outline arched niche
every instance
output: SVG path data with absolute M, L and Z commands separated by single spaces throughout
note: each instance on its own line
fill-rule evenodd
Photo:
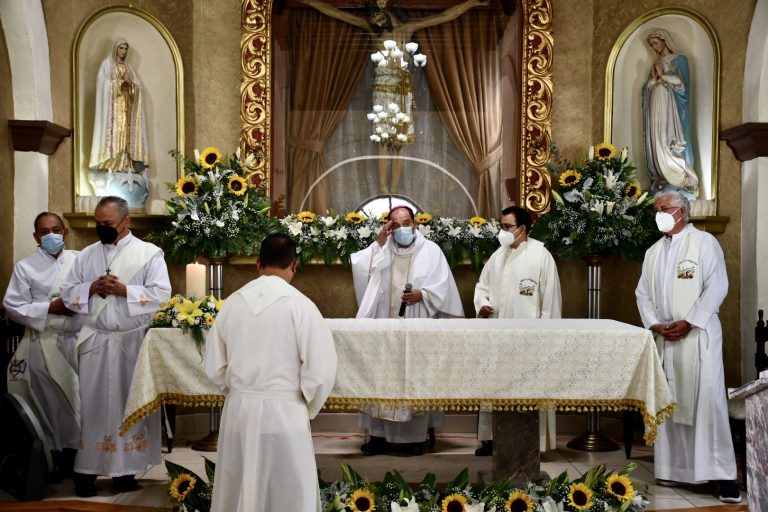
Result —
M 517 133 L 514 143 L 516 147 L 517 174 L 512 183 L 500 184 L 509 186 L 510 198 L 534 212 L 541 213 L 548 211 L 550 204 L 550 177 L 543 165 L 550 160 L 552 100 L 552 0 L 517 0 L 515 7 L 520 23 L 518 47 L 519 51 L 519 73 L 516 84 L 519 89 L 518 115 L 513 119 L 505 118 L 504 133 Z M 279 199 L 271 188 L 273 173 L 285 172 L 274 167 L 274 158 L 270 158 L 274 151 L 284 149 L 285 141 L 275 133 L 273 109 L 283 108 L 285 91 L 274 90 L 274 67 L 272 25 L 276 7 L 282 9 L 286 3 L 269 0 L 243 0 L 241 13 L 242 27 L 241 60 L 242 64 L 241 103 L 242 127 L 240 145 L 241 151 L 255 153 L 267 157 L 258 159 L 254 169 L 262 181 L 266 182 L 274 201 Z

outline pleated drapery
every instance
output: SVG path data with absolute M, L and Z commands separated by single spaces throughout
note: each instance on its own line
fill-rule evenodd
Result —
M 290 57 L 293 69 L 287 131 L 287 167 L 289 188 L 287 210 L 296 213 L 301 207 L 302 199 L 313 183 L 325 171 L 324 154 L 325 142 L 344 116 L 367 63 L 368 55 L 369 36 L 353 26 L 334 20 L 310 10 L 296 12 L 293 34 L 291 38 Z M 323 180 L 315 186 L 303 208 L 323 213 L 327 208 L 327 183 Z
M 432 98 L 453 141 L 473 165 L 477 183 L 476 201 L 479 214 L 488 217 L 496 217 L 502 207 L 499 191 L 503 189 L 501 159 L 503 154 L 502 139 L 501 70 L 498 46 L 500 35 L 492 12 L 480 11 L 470 11 L 456 20 L 422 30 L 418 33 L 421 49 L 430 58 L 425 69 Z

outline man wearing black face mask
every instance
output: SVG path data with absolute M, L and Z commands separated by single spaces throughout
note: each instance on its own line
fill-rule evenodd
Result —
M 76 259 L 78 252 L 63 249 L 67 231 L 61 218 L 56 213 L 42 212 L 35 218 L 33 235 L 39 246 L 35 252 L 17 263 L 3 301 L 9 317 L 26 327 L 25 335 L 16 349 L 8 371 L 8 391 L 20 394 L 33 409 L 40 423 L 54 463 L 54 473 L 50 477 L 51 481 L 70 476 L 80 436 L 79 411 L 79 394 L 74 349 L 82 319 L 67 308 L 59 296 L 61 283 Z
M 162 251 L 156 246 L 134 237 L 129 229 L 130 221 L 128 203 L 119 197 L 109 196 L 99 200 L 94 216 L 100 241 L 85 248 L 79 255 L 61 288 L 63 301 L 67 307 L 83 316 L 85 322 L 77 341 L 79 364 L 81 411 L 81 427 L 80 448 L 75 461 L 75 489 L 78 496 L 84 497 L 96 495 L 95 479 L 97 475 L 113 476 L 113 488 L 122 492 L 138 489 L 134 474 L 145 471 L 151 464 L 160 464 L 160 416 L 154 415 L 132 428 L 122 438 L 118 434 L 136 360 L 146 328 L 160 303 L 170 299 L 171 288 Z

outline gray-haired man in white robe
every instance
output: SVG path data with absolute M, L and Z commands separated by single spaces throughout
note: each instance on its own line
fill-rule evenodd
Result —
M 84 323 L 77 341 L 79 364 L 81 410 L 81 433 L 80 446 L 75 462 L 75 491 L 78 496 L 85 497 L 96 495 L 95 479 L 97 475 L 113 476 L 113 487 L 120 492 L 136 490 L 135 474 L 145 471 L 151 465 L 160 463 L 160 428 L 159 415 L 155 413 L 119 437 L 119 431 L 137 358 L 146 329 L 159 304 L 170 299 L 171 287 L 166 266 L 161 249 L 132 235 L 129 229 L 130 222 L 128 202 L 118 197 L 108 196 L 100 200 L 95 210 L 96 231 L 100 241 L 88 246 L 80 252 L 61 288 L 61 295 L 66 306 L 83 317 Z
M 718 481 L 720 501 L 737 504 L 742 499 L 735 483 L 736 465 L 729 424 L 722 352 L 722 330 L 717 311 L 728 292 L 728 282 L 722 249 L 713 236 L 689 224 L 689 202 L 681 193 L 672 191 L 657 194 L 655 198 L 656 224 L 664 236 L 645 253 L 641 277 L 636 289 L 637 304 L 644 326 L 653 331 L 669 386 L 677 404 L 674 415 L 659 426 L 654 449 L 654 468 L 656 477 L 661 485 L 673 485 L 677 483 L 697 484 Z

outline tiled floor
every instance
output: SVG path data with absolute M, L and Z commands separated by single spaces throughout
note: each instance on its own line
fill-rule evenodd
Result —
M 438 435 L 435 452 L 416 457 L 393 455 L 365 457 L 358 450 L 364 439 L 360 434 L 338 434 L 323 432 L 314 435 L 318 466 L 324 480 L 329 481 L 341 478 L 340 462 L 346 462 L 361 474 L 374 481 L 381 479 L 386 471 L 397 468 L 408 481 L 420 481 L 427 472 L 435 473 L 440 481 L 448 481 L 465 467 L 469 468 L 471 479 L 479 481 L 479 472 L 491 469 L 491 457 L 474 457 L 477 442 L 473 433 Z M 710 486 L 665 487 L 654 485 L 652 449 L 637 444 L 633 449 L 633 460 L 638 466 L 631 476 L 642 485 L 648 485 L 652 510 L 681 509 L 722 505 L 715 495 L 716 489 Z M 542 454 L 542 469 L 552 477 L 566 470 L 571 477 L 581 474 L 595 465 L 603 463 L 610 468 L 623 468 L 627 462 L 623 451 L 597 453 L 572 450 L 566 447 L 568 437 L 558 438 L 558 449 Z M 109 503 L 161 507 L 167 504 L 167 478 L 164 466 L 155 466 L 139 477 L 141 490 L 130 493 L 114 493 L 109 479 L 98 479 L 99 495 L 89 500 Z M 202 454 L 214 460 L 217 454 L 197 452 L 187 447 L 177 447 L 165 458 L 204 475 Z M 61 484 L 47 486 L 46 499 L 76 499 L 71 480 Z M 0 492 L 0 502 L 15 501 L 8 495 Z M 723 511 L 739 507 L 723 505 Z M 746 493 L 742 494 L 746 503 Z

